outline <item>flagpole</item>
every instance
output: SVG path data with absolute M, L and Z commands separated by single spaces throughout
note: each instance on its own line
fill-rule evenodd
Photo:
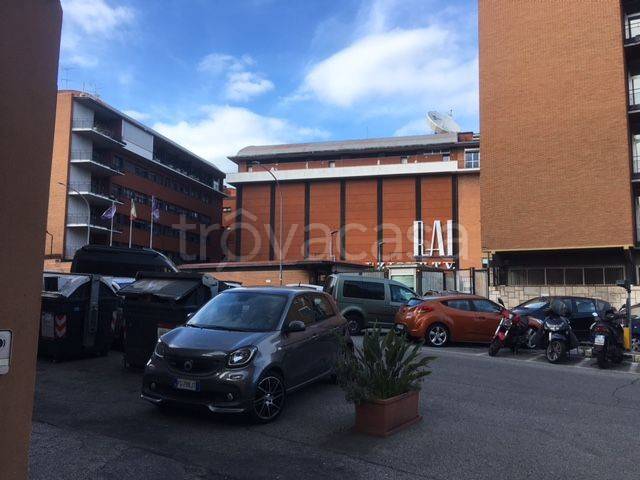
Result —
M 152 196 L 150 214 L 151 227 L 150 230 L 150 239 L 149 248 L 151 249 L 153 248 L 152 243 L 153 245 L 153 230 L 154 220 L 153 222 L 154 213 L 153 208 L 154 210 L 154 196 Z
M 114 209 L 114 211 L 112 213 L 110 221 L 110 246 L 112 246 L 113 234 L 113 226 L 115 214 L 115 201 L 112 201 L 112 209 Z
M 130 220 L 129 237 L 129 248 L 133 247 L 132 246 L 132 225 L 133 219 L 130 215 Z

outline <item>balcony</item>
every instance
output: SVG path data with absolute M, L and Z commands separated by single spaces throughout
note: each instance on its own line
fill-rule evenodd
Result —
M 72 123 L 72 129 L 74 132 L 83 133 L 89 136 L 95 144 L 104 147 L 124 146 L 124 144 L 118 137 L 114 131 L 92 119 L 74 119 Z
M 640 113 L 640 88 L 629 89 L 629 114 L 636 114 Z
M 90 204 L 99 205 L 110 205 L 114 202 L 121 205 L 121 202 L 111 198 L 108 189 L 92 182 L 70 182 L 68 192 L 69 196 L 77 196 L 79 195 L 85 198 Z
M 87 224 L 88 219 L 86 214 L 78 213 L 74 213 L 67 216 L 67 228 L 76 228 L 85 229 L 89 226 L 92 234 L 95 233 L 109 233 L 111 230 L 111 221 L 109 220 L 102 219 L 100 215 L 92 213 L 89 219 L 90 223 Z M 113 233 L 118 234 L 122 232 L 114 228 Z
M 78 165 L 88 169 L 94 174 L 98 176 L 105 176 L 124 175 L 119 166 L 98 152 L 90 150 L 84 151 L 71 151 L 71 164 Z

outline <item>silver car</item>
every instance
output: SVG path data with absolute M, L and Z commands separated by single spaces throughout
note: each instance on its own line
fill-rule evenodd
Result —
M 282 413 L 287 395 L 304 386 L 333 374 L 340 349 L 340 335 L 350 345 L 346 323 L 339 313 L 332 297 L 325 293 L 293 288 L 238 288 L 223 292 L 208 302 L 182 327 L 173 330 L 160 337 L 154 352 L 147 365 L 143 377 L 142 398 L 157 405 L 186 404 L 206 407 L 210 412 L 233 413 L 247 413 L 257 422 L 269 422 Z

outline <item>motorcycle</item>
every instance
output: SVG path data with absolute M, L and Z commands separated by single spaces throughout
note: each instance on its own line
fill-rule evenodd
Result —
M 551 363 L 558 363 L 566 358 L 570 350 L 578 346 L 579 342 L 575 334 L 572 330 L 571 325 L 568 319 L 568 307 L 560 300 L 557 299 L 552 302 L 551 307 L 548 311 L 545 318 L 542 322 L 542 326 L 536 335 L 535 342 L 537 347 L 545 349 L 546 358 Z
M 495 332 L 489 347 L 488 354 L 494 357 L 502 348 L 506 347 L 510 348 L 514 354 L 518 353 L 519 348 L 523 347 L 528 348 L 534 348 L 535 344 L 534 340 L 537 329 L 539 326 L 536 320 L 521 316 L 505 309 L 505 312 Z M 498 302 L 504 307 L 502 300 L 498 298 Z
M 591 330 L 593 341 L 593 349 L 592 354 L 597 360 L 598 366 L 602 369 L 607 368 L 611 362 L 618 364 L 623 361 L 624 343 L 624 331 L 621 323 L 622 317 L 612 309 L 609 309 L 601 316 L 596 313 L 593 316 L 598 318 L 591 326 Z

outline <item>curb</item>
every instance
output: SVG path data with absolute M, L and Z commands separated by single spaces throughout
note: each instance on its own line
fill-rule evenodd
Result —
M 640 353 L 636 352 L 624 352 L 624 359 L 632 363 L 640 363 Z M 592 357 L 592 347 L 578 347 L 578 351 L 588 358 Z

